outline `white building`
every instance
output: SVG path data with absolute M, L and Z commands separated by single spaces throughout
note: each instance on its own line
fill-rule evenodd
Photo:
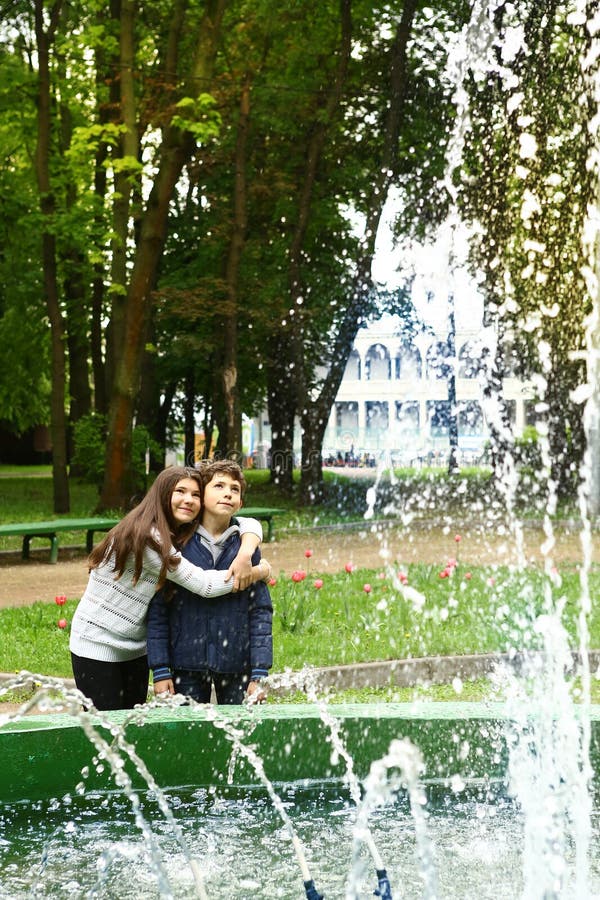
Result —
M 461 461 L 467 462 L 480 456 L 489 433 L 486 417 L 495 405 L 483 402 L 485 369 L 482 360 L 482 329 L 477 321 L 471 331 L 458 327 L 455 337 L 456 356 L 454 361 L 448 357 L 448 332 L 422 333 L 409 342 L 401 334 L 399 318 L 387 315 L 359 331 L 330 416 L 323 447 L 324 460 L 331 463 L 380 457 L 382 453 L 391 454 L 396 464 L 407 465 L 423 462 L 445 462 L 449 448 L 449 423 L 451 412 L 449 397 L 449 379 L 454 369 L 459 449 Z M 511 375 L 503 381 L 502 396 L 507 406 L 515 435 L 521 434 L 525 425 L 534 423 L 532 386 Z M 270 430 L 264 416 L 259 431 L 263 448 L 270 443 Z M 300 432 L 297 428 L 296 449 L 300 456 Z

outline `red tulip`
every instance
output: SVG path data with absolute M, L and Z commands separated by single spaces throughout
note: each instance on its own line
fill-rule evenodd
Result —
M 277 584 L 277 580 L 275 578 L 271 577 L 268 582 L 268 585 L 271 587 L 275 586 Z
M 57 624 L 60 629 L 64 629 L 67 627 L 68 623 L 66 619 L 62 618 L 58 620 Z
M 55 595 L 55 602 L 58 606 L 62 606 L 67 602 L 67 598 L 65 594 Z
M 352 573 L 352 572 L 354 569 L 354 567 L 352 563 L 349 562 L 345 564 L 345 571 L 348 573 Z
M 319 578 L 317 579 L 315 579 L 314 584 L 315 589 L 319 589 L 322 588 L 323 584 L 323 580 Z
M 312 557 L 313 553 L 314 552 L 310 549 L 306 549 L 304 552 L 304 554 L 307 559 Z
M 303 570 L 295 570 L 292 574 L 291 579 L 296 583 L 302 582 L 306 577 L 306 572 Z
M 456 534 L 454 538 L 454 539 L 456 543 L 460 543 L 460 542 L 462 539 L 460 534 Z
M 372 588 L 370 584 L 369 583 L 365 583 L 363 586 L 363 591 L 368 594 L 372 591 Z

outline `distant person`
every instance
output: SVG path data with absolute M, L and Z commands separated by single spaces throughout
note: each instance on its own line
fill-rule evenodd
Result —
M 182 556 L 182 551 L 193 536 L 200 520 L 202 485 L 201 476 L 195 468 L 169 467 L 161 472 L 140 504 L 125 516 L 93 550 L 89 557 L 90 578 L 72 621 L 70 644 L 73 671 L 77 688 L 90 699 L 98 710 L 130 708 L 147 700 L 149 676 L 146 648 L 146 623 L 148 607 L 156 591 L 169 581 L 212 599 L 244 589 L 255 582 L 270 575 L 270 565 L 264 561 L 253 567 L 251 558 L 262 537 L 261 524 L 253 519 L 240 519 L 240 541 L 227 566 L 217 571 L 196 567 Z
M 148 614 L 148 661 L 153 672 L 154 690 L 157 695 L 179 693 L 201 703 L 210 702 L 212 686 L 219 704 L 241 704 L 247 695 L 263 700 L 260 683 L 272 665 L 272 604 L 267 586 L 262 580 L 226 599 L 204 599 L 196 596 L 192 587 L 165 588 L 153 598 Z M 240 519 L 234 518 L 242 506 L 246 483 L 241 468 L 228 459 L 206 464 L 203 473 L 202 511 L 200 526 L 181 552 L 190 563 L 209 569 L 228 570 L 240 547 Z M 252 562 L 258 562 L 260 551 L 256 549 Z

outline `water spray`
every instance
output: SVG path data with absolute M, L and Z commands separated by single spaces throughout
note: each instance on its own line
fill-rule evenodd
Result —
M 346 777 L 352 799 L 357 807 L 361 804 L 361 791 L 359 781 L 354 771 L 354 762 L 343 741 L 338 720 L 331 714 L 325 702 L 319 698 L 317 691 L 316 672 L 308 667 L 304 668 L 292 678 L 279 679 L 276 683 L 280 685 L 284 683 L 289 687 L 294 682 L 300 681 L 309 700 L 317 706 L 322 721 L 330 733 L 329 740 L 333 748 L 346 763 Z M 371 830 L 365 826 L 364 831 L 364 841 L 373 860 L 378 880 L 378 887 L 374 894 L 388 900 L 392 900 L 391 887 L 383 861 L 375 843 Z
M 199 704 L 191 699 L 187 702 L 193 707 L 201 706 L 206 713 L 207 719 L 224 732 L 225 736 L 230 740 L 238 754 L 247 760 L 266 789 L 275 809 L 279 814 L 291 838 L 293 846 L 302 875 L 306 896 L 310 900 L 323 900 L 323 896 L 317 892 L 306 858 L 304 848 L 281 799 L 275 790 L 272 783 L 266 774 L 262 760 L 253 748 L 243 743 L 244 733 L 219 716 L 214 707 Z
M 425 823 L 424 810 L 426 798 L 419 782 L 419 777 L 424 765 L 420 750 L 407 739 L 393 739 L 390 744 L 387 755 L 372 763 L 365 785 L 365 795 L 360 807 L 355 832 L 358 836 L 367 823 L 372 808 L 384 802 L 403 786 L 408 792 L 412 815 L 415 825 L 415 833 L 420 862 L 421 873 L 425 888 L 424 896 L 434 899 L 439 896 L 433 855 Z M 384 868 L 377 872 L 379 884 L 375 895 L 390 900 L 392 891 Z

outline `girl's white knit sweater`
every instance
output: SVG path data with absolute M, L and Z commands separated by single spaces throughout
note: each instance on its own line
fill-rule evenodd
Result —
M 122 576 L 116 580 L 112 557 L 91 571 L 88 584 L 73 618 L 70 637 L 70 650 L 77 656 L 108 662 L 127 661 L 146 654 L 146 619 L 149 603 L 156 592 L 161 565 L 160 555 L 146 547 L 143 559 L 143 566 L 138 582 L 133 582 L 133 560 L 126 567 Z M 218 597 L 231 592 L 233 579 L 225 580 L 225 571 L 203 570 L 193 565 L 172 548 L 173 555 L 180 557 L 180 563 L 166 574 L 169 580 L 193 592 L 206 597 Z M 252 532 L 262 538 L 262 529 L 258 520 L 239 517 L 240 533 Z

